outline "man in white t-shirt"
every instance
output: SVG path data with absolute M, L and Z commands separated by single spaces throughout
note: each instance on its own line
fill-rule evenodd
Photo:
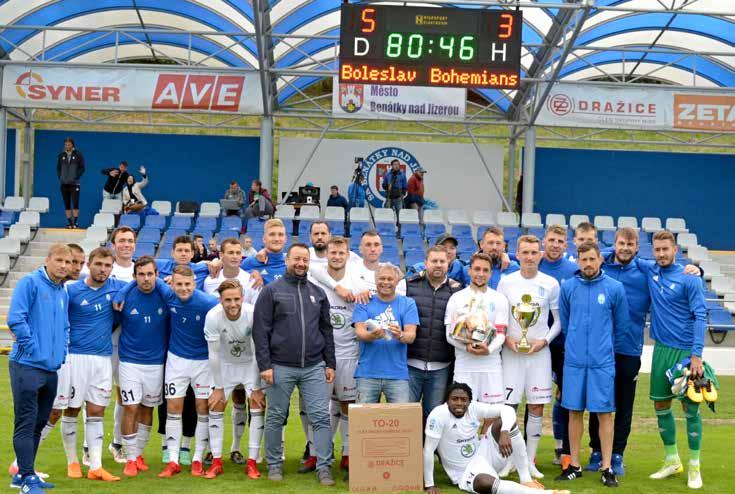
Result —
M 521 327 L 514 317 L 510 317 L 510 324 L 506 333 L 505 346 L 502 351 L 503 367 L 503 378 L 506 394 L 506 404 L 516 407 L 520 404 L 524 394 L 528 405 L 528 420 L 526 428 L 527 448 L 531 473 L 536 478 L 543 478 L 543 474 L 536 469 L 534 462 L 539 442 L 542 434 L 544 405 L 552 401 L 552 381 L 551 356 L 548 344 L 560 333 L 560 322 L 558 310 L 558 303 L 560 287 L 555 279 L 539 271 L 538 266 L 541 259 L 541 241 L 533 235 L 524 235 L 518 239 L 516 255 L 521 266 L 519 271 L 503 277 L 499 282 L 498 291 L 508 299 L 512 312 L 514 307 L 520 306 L 524 297 L 530 297 L 531 303 L 539 309 L 538 317 L 534 324 L 528 328 L 527 334 L 530 350 L 526 352 L 519 351 L 518 344 L 522 337 Z M 549 311 L 553 316 L 554 324 L 549 328 Z
M 455 382 L 449 387 L 447 402 L 434 408 L 427 419 L 423 456 L 425 489 L 428 494 L 440 494 L 434 483 L 434 455 L 437 448 L 441 459 L 441 463 L 452 483 L 464 491 L 479 494 L 536 494 L 540 492 L 562 494 L 570 491 L 542 490 L 543 486 L 531 478 L 528 469 L 528 462 L 522 436 L 516 424 L 514 411 L 510 406 L 480 403 L 472 400 L 472 391 L 467 384 Z M 521 483 L 500 480 L 497 472 L 509 463 L 516 465 Z M 477 430 L 482 422 L 496 418 L 486 438 L 478 438 Z
M 505 340 L 505 331 L 508 324 L 509 311 L 507 299 L 487 285 L 492 273 L 492 262 L 489 256 L 483 253 L 472 254 L 469 267 L 470 285 L 464 289 L 452 295 L 447 305 L 445 316 L 445 322 L 447 330 L 447 341 L 456 347 L 454 377 L 455 382 L 464 382 L 470 386 L 477 401 L 493 404 L 504 404 L 505 400 L 500 350 Z M 488 330 L 493 336 L 483 341 L 463 342 L 452 335 L 459 324 L 469 328 L 478 327 Z
M 326 266 L 328 262 L 327 255 L 327 245 L 332 236 L 328 223 L 324 221 L 314 221 L 310 227 L 310 237 L 311 247 L 309 247 L 310 257 L 310 269 L 317 265 L 322 266 Z M 348 246 L 348 254 L 347 263 L 358 262 L 363 261 L 357 254 L 349 250 L 349 243 Z
M 253 313 L 253 305 L 244 301 L 243 287 L 237 279 L 224 280 L 217 289 L 220 297 L 220 304 L 211 309 L 206 315 L 204 331 L 208 346 L 210 374 L 214 383 L 214 389 L 209 398 L 209 440 L 214 461 L 204 477 L 212 479 L 223 473 L 222 457 L 224 424 L 224 413 L 227 401 L 235 388 L 242 385 L 249 399 L 251 418 L 249 437 L 249 456 L 246 469 L 248 477 L 255 479 L 261 477 L 256 464 L 263 432 L 265 399 L 254 352 L 254 345 L 252 339 Z
M 240 267 L 242 257 L 241 253 L 242 249 L 238 240 L 234 238 L 229 238 L 222 241 L 220 248 L 220 259 L 222 263 L 222 269 L 215 277 L 209 276 L 204 281 L 204 292 L 218 295 L 218 289 L 225 280 L 237 280 L 243 288 L 243 301 L 248 304 L 254 305 L 261 290 L 253 288 L 253 280 L 250 274 Z M 244 390 L 238 388 L 232 393 L 233 409 L 231 416 L 232 432 L 232 442 L 230 452 L 231 461 L 236 464 L 244 464 L 245 460 L 240 450 L 240 445 L 247 419 L 246 406 L 246 396 Z M 260 415 L 258 420 L 262 421 L 262 411 L 259 411 Z M 251 427 L 254 420 L 251 410 Z

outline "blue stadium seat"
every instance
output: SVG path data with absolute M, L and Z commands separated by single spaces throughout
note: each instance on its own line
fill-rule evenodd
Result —
M 396 228 L 394 223 L 377 223 L 376 228 L 377 232 L 382 236 L 380 237 L 387 236 L 394 236 L 395 238 L 396 232 Z
M 393 247 L 398 248 L 398 242 L 396 237 L 395 236 L 385 235 L 381 235 L 381 241 L 384 247 Z
M 311 225 L 314 222 L 311 220 L 299 220 L 299 231 L 294 233 L 298 235 L 299 234 L 304 233 L 309 234 Z M 287 228 L 287 235 L 289 231 Z
M 166 217 L 159 215 L 147 215 L 145 221 L 145 226 L 150 227 L 156 228 L 160 230 L 165 229 L 166 225 Z
M 421 235 L 421 230 L 419 224 L 411 223 L 401 223 L 401 235 Z
M 343 236 L 345 232 L 344 229 L 344 222 L 340 221 L 327 221 L 332 236 Z
M 195 224 L 194 230 L 205 231 L 207 230 L 212 231 L 216 230 L 217 226 L 217 218 L 211 217 L 198 217 Z
M 154 243 L 144 242 L 137 242 L 135 251 L 134 256 L 136 259 L 145 256 L 155 256 L 156 245 Z
M 308 245 L 310 245 L 310 235 L 307 233 L 300 232 L 297 238 L 299 243 L 304 243 Z
M 728 310 L 727 310 L 721 308 L 708 311 L 708 328 L 710 337 L 715 344 L 719 344 L 723 342 L 726 336 L 728 331 L 732 330 L 733 321 L 732 316 Z
M 419 250 L 423 251 L 425 247 L 423 238 L 419 236 L 415 235 L 408 235 L 403 237 L 403 247 L 404 251 L 413 250 Z
M 405 252 L 406 267 L 411 266 L 419 263 L 424 262 L 425 256 L 423 251 L 415 250 L 410 250 Z
M 191 233 L 191 235 L 192 239 L 195 235 L 200 235 L 204 238 L 205 244 L 213 235 L 213 230 L 207 229 L 199 229 L 195 228 Z
M 119 225 L 117 226 L 127 226 L 137 231 L 140 227 L 141 220 L 140 215 L 136 214 L 124 214 L 120 216 Z
M 242 227 L 242 220 L 237 216 L 227 216 L 222 219 L 220 231 L 229 230 L 236 230 L 240 231 Z
M 638 256 L 643 259 L 655 259 L 655 257 L 653 253 L 653 249 L 652 245 L 648 244 L 644 245 L 640 245 L 639 248 Z
M 436 237 L 442 234 L 446 231 L 444 224 L 425 224 L 425 235 L 428 237 Z
M 170 223 L 169 228 L 182 229 L 186 231 L 191 230 L 191 217 L 185 216 L 174 215 L 171 219 Z
M 470 225 L 459 224 L 452 226 L 452 234 L 456 237 L 472 237 L 472 229 Z
M 359 238 L 364 232 L 371 229 L 370 224 L 366 222 L 352 222 L 350 225 L 350 236 Z
M 350 249 L 355 252 L 358 252 L 359 244 L 360 246 L 361 237 L 358 235 L 354 235 L 350 237 Z
M 221 230 L 216 234 L 216 238 L 218 245 L 224 240 L 229 238 L 233 238 L 238 239 L 240 234 L 239 230 L 235 230 L 229 229 L 231 230 Z
M 529 228 L 527 233 L 530 235 L 533 235 L 540 239 L 543 239 L 545 235 L 545 229 L 543 228 Z
M 4 227 L 8 227 L 13 224 L 16 220 L 16 213 L 12 211 L 2 211 L 0 214 L 0 225 Z
M 164 237 L 165 238 L 163 239 L 172 241 L 177 237 L 183 235 L 188 235 L 188 233 L 186 229 L 176 228 L 170 228 L 165 232 Z
M 610 246 L 614 245 L 615 241 L 615 231 L 603 231 L 601 237 L 601 242 L 606 245 Z
M 157 258 L 160 259 L 164 260 L 168 260 L 172 259 L 171 247 L 170 246 L 164 249 L 164 246 L 161 246 L 158 253 Z
M 459 243 L 458 250 L 463 251 L 476 251 L 478 247 L 476 242 L 471 238 L 464 237 L 460 237 L 457 239 Z
M 146 226 L 144 226 L 139 232 L 137 236 L 136 243 L 152 243 L 157 244 L 160 242 L 161 236 L 160 232 L 158 229 Z

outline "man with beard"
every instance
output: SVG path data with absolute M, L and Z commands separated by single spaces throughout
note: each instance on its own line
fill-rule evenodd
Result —
M 434 482 L 434 458 L 437 448 L 441 459 L 441 463 L 452 483 L 464 491 L 476 494 L 569 494 L 569 491 L 544 490 L 542 485 L 532 479 L 528 471 L 528 460 L 520 430 L 516 424 L 514 409 L 505 405 L 491 405 L 474 401 L 472 390 L 467 384 L 454 382 L 449 388 L 446 403 L 438 406 L 429 415 L 425 430 L 425 441 L 423 455 L 425 491 L 429 494 L 441 494 Z M 521 484 L 500 479 L 496 471 L 504 469 L 509 462 L 514 464 L 519 473 Z M 479 440 L 477 432 L 479 423 L 490 420 L 494 421 L 487 437 Z
M 447 305 L 445 319 L 447 341 L 455 347 L 456 359 L 454 373 L 454 381 L 468 383 L 477 401 L 493 404 L 504 404 L 505 396 L 500 351 L 503 345 L 509 316 L 508 299 L 487 285 L 491 274 L 491 259 L 486 253 L 476 253 L 471 257 L 470 264 L 471 281 L 469 286 L 451 296 Z M 453 335 L 458 324 L 469 325 L 474 320 L 473 324 L 496 333 L 483 341 L 466 343 L 456 339 Z
M 310 257 L 310 270 L 317 266 L 326 266 L 328 262 L 327 251 L 327 247 L 328 243 L 331 238 L 331 232 L 328 223 L 324 221 L 314 221 L 310 227 L 310 237 L 311 247 L 309 247 Z M 348 263 L 361 261 L 360 257 L 352 251 L 348 251 Z
M 494 290 L 496 289 L 501 278 L 506 275 L 510 274 L 519 270 L 519 265 L 514 261 L 508 262 L 507 266 L 503 267 L 506 244 L 503 229 L 497 226 L 491 226 L 485 230 L 479 244 L 480 251 L 490 257 L 491 263 L 491 271 L 488 286 Z M 464 267 L 463 278 L 463 284 L 468 287 L 471 283 L 470 265 Z
M 448 259 L 447 277 L 458 282 L 464 288 L 463 275 L 465 266 L 464 262 L 457 258 L 457 252 L 458 242 L 456 238 L 448 233 L 446 233 L 439 236 L 435 242 L 434 246 L 442 246 L 447 253 Z M 410 267 L 407 267 L 407 271 L 412 274 L 419 273 L 425 270 L 426 266 L 424 262 L 420 262 Z

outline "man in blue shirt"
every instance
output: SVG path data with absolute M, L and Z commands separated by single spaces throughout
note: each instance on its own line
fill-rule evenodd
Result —
M 69 344 L 69 360 L 70 382 L 69 403 L 62 419 L 62 437 L 67 458 L 67 477 L 77 479 L 83 477 L 77 454 L 77 417 L 82 407 L 86 408 L 85 436 L 87 441 L 90 463 L 87 478 L 91 480 L 118 481 L 119 477 L 112 475 L 102 467 L 103 423 L 105 409 L 110 401 L 112 389 L 112 331 L 115 324 L 115 315 L 112 304 L 113 298 L 127 283 L 110 277 L 112 271 L 114 254 L 108 248 L 99 247 L 90 252 L 88 263 L 89 274 L 85 279 L 68 285 L 70 333 Z
M 346 198 L 339 193 L 338 185 L 332 185 L 330 188 L 330 195 L 327 202 L 327 206 L 340 207 L 344 208 L 346 213 L 349 208 L 349 203 Z
M 479 244 L 479 251 L 488 255 L 492 261 L 492 271 L 488 286 L 494 290 L 496 290 L 501 277 L 518 271 L 520 268 L 517 262 L 511 260 L 504 268 L 503 266 L 506 245 L 503 228 L 496 226 L 491 226 L 484 231 Z M 467 264 L 464 268 L 462 282 L 464 286 L 469 286 L 471 282 L 469 269 L 471 268 Z
M 265 222 L 263 238 L 264 244 L 264 249 L 254 256 L 249 256 L 241 262 L 241 268 L 252 275 L 257 274 L 262 278 L 262 283 L 266 285 L 275 280 L 283 276 L 286 270 L 284 248 L 287 241 L 286 227 L 280 219 L 271 219 Z
M 190 267 L 194 273 L 196 282 L 196 288 L 202 290 L 204 281 L 210 273 L 208 263 L 204 261 L 197 263 L 192 262 L 195 251 L 195 245 L 193 240 L 187 235 L 183 235 L 176 238 L 171 251 L 173 259 L 156 259 L 156 265 L 158 273 L 158 277 L 164 280 L 172 275 L 175 267 L 181 265 Z
M 149 256 L 143 256 L 134 263 L 134 277 L 136 288 L 129 290 L 123 300 L 123 309 L 121 313 L 121 332 L 119 346 L 119 383 L 123 408 L 122 435 L 127 455 L 127 462 L 123 472 L 127 476 L 136 476 L 138 472 L 149 470 L 142 456 L 150 435 L 154 408 L 162 403 L 164 368 L 169 337 L 169 323 L 168 308 L 161 294 L 154 290 L 157 276 L 155 260 Z
M 19 281 L 13 292 L 7 319 L 8 325 L 15 338 L 9 360 L 9 370 L 14 410 L 13 447 L 17 458 L 18 472 L 13 477 L 11 486 L 22 487 L 24 493 L 37 494 L 54 485 L 42 482 L 35 472 L 34 464 L 42 431 L 46 425 L 57 391 L 57 371 L 65 360 L 69 333 L 68 307 L 68 296 L 62 285 L 70 269 L 72 256 L 69 247 L 63 244 L 53 244 L 49 250 L 44 266 L 31 273 Z
M 167 405 L 166 439 L 169 456 L 169 462 L 158 476 L 162 478 L 167 478 L 180 473 L 179 454 L 182 432 L 182 423 L 181 416 L 184 406 L 184 398 L 190 385 L 194 390 L 196 401 L 197 423 L 195 432 L 196 444 L 191 471 L 193 476 L 204 476 L 202 460 L 208 437 L 208 399 L 212 386 L 208 363 L 208 350 L 204 334 L 204 325 L 207 312 L 218 303 L 218 298 L 196 289 L 194 274 L 190 267 L 181 265 L 174 268 L 171 282 L 173 289 L 157 278 L 155 288 L 162 296 L 168 307 L 171 329 L 171 333 L 165 367 L 164 393 Z M 137 283 L 130 283 L 119 295 L 115 301 L 120 302 Z
M 651 326 L 651 337 L 655 342 L 652 360 L 650 398 L 654 401 L 660 434 L 664 445 L 666 454 L 663 466 L 649 478 L 661 479 L 683 471 L 676 444 L 676 426 L 671 408 L 673 394 L 665 371 L 688 358 L 692 378 L 702 377 L 706 371 L 702 356 L 706 326 L 706 310 L 701 279 L 685 274 L 683 267 L 675 263 L 677 248 L 673 233 L 663 230 L 654 234 L 652 239 L 656 265 L 647 274 L 648 285 L 652 303 Z M 700 471 L 700 453 L 702 437 L 702 423 L 698 404 L 685 397 L 681 400 L 685 416 L 689 450 L 688 487 L 696 489 L 703 487 Z
M 589 242 L 578 246 L 578 262 L 580 269 L 575 277 L 564 282 L 561 289 L 559 307 L 562 329 L 566 334 L 564 370 L 565 376 L 562 393 L 562 406 L 569 411 L 569 434 L 571 463 L 556 480 L 572 480 L 582 476 L 580 461 L 580 450 L 583 427 L 583 415 L 585 410 L 598 415 L 602 457 L 601 468 L 603 485 L 617 488 L 618 482 L 611 468 L 613 429 L 612 414 L 615 410 L 615 335 L 628 331 L 630 324 L 627 301 L 623 285 L 609 277 L 601 271 L 602 257 L 596 244 Z
M 416 337 L 416 329 L 419 323 L 418 311 L 414 300 L 396 293 L 396 288 L 403 275 L 396 266 L 388 263 L 379 266 L 375 274 L 375 278 L 377 293 L 368 304 L 356 304 L 353 315 L 356 336 L 359 341 L 360 351 L 355 377 L 357 381 L 358 403 L 380 403 L 381 394 L 385 394 L 387 403 L 405 403 L 409 401 L 408 369 L 407 360 L 407 345 L 413 343 Z

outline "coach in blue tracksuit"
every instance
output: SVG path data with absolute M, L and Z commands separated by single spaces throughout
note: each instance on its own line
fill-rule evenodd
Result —
M 569 411 L 569 432 L 571 456 L 571 463 L 556 480 L 572 480 L 581 476 L 580 451 L 584 410 L 597 413 L 600 425 L 602 484 L 611 487 L 617 486 L 617 481 L 611 467 L 613 431 L 612 414 L 615 410 L 615 335 L 629 331 L 630 322 L 624 286 L 601 271 L 602 257 L 596 244 L 589 242 L 578 246 L 578 262 L 580 269 L 575 277 L 564 282 L 561 289 L 559 307 L 562 329 L 566 336 L 564 371 L 565 376 L 562 392 L 562 406 Z
M 9 364 L 10 380 L 14 403 L 14 424 L 13 445 L 17 459 L 19 470 L 11 482 L 15 486 L 22 486 L 23 492 L 38 493 L 52 485 L 41 481 L 35 473 L 34 464 L 42 430 L 47 422 L 57 390 L 57 371 L 65 360 L 69 335 L 68 296 L 62 284 L 71 267 L 72 257 L 69 247 L 63 244 L 55 244 L 49 250 L 44 266 L 20 280 L 13 293 L 7 319 L 9 327 L 15 337 Z

